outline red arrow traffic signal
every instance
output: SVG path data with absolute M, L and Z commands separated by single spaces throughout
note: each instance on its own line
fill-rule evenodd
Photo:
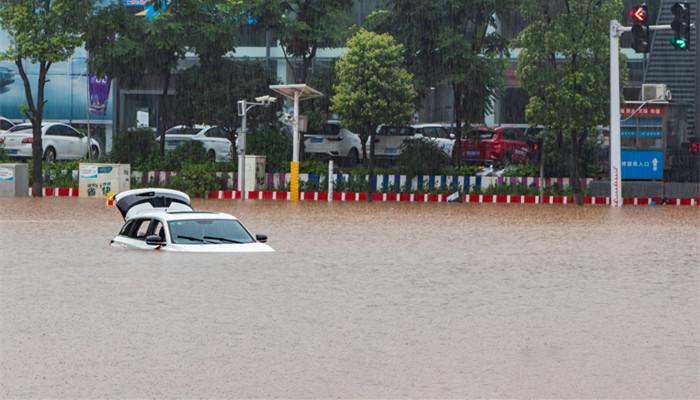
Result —
M 636 6 L 631 10 L 630 15 L 633 20 L 638 23 L 643 23 L 646 21 L 647 13 L 647 7 L 643 5 L 639 6 Z

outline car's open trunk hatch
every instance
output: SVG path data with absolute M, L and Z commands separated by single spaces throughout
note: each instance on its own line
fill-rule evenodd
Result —
M 161 209 L 175 211 L 193 211 L 190 199 L 188 195 L 182 192 L 169 189 L 148 188 L 132 190 L 120 193 L 115 198 L 116 202 L 116 206 L 125 220 L 145 211 L 149 211 L 155 209 Z

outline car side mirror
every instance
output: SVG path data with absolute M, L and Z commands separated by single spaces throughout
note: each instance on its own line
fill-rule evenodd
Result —
M 150 235 L 145 238 L 145 240 L 147 245 L 154 246 L 160 246 L 164 245 L 164 240 L 158 235 Z
M 456 139 L 456 135 L 454 133 L 450 133 L 449 136 L 450 139 Z
M 255 238 L 257 239 L 255 240 L 261 243 L 266 243 L 268 239 L 267 235 L 261 234 L 256 234 Z

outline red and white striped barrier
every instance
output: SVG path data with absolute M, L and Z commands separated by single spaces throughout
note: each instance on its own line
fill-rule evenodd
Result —
M 461 202 L 479 204 L 536 204 L 559 205 L 575 204 L 573 197 L 561 196 L 505 195 L 479 194 L 481 195 L 463 195 Z M 374 202 L 432 203 L 448 203 L 448 194 L 400 193 L 373 193 L 372 198 Z M 624 205 L 661 205 L 694 206 L 700 205 L 700 198 L 688 198 L 682 199 L 668 198 L 664 199 L 658 198 L 624 198 Z M 246 200 L 263 200 L 286 201 L 290 199 L 290 192 L 255 191 L 246 193 Z M 367 193 L 343 192 L 332 192 L 332 200 L 342 202 L 358 202 L 367 200 Z M 208 199 L 230 200 L 241 199 L 241 192 L 227 190 L 210 192 Z M 329 201 L 329 192 L 300 192 L 300 201 Z M 588 205 L 609 205 L 609 197 L 584 197 L 583 202 Z
M 43 197 L 79 197 L 79 192 L 78 188 L 70 188 L 62 187 L 58 188 L 50 187 L 42 187 L 42 193 Z M 31 186 L 28 193 L 31 198 L 33 192 Z
M 473 194 L 462 196 L 461 202 L 472 204 L 535 204 L 560 205 L 575 204 L 573 197 L 561 196 L 514 195 Z M 406 193 L 372 193 L 373 202 L 402 203 L 448 203 L 448 194 Z M 658 205 L 689 206 L 700 206 L 700 198 L 624 198 L 624 205 L 633 206 Z M 288 192 L 258 191 L 246 192 L 246 199 L 250 200 L 289 201 L 292 195 Z M 59 188 L 45 187 L 42 191 L 44 197 L 78 197 L 79 193 L 78 188 Z M 345 192 L 332 192 L 332 200 L 339 202 L 354 202 L 367 201 L 367 193 Z M 241 200 L 241 191 L 221 190 L 209 193 L 208 198 L 222 200 Z M 300 201 L 329 201 L 329 192 L 300 192 Z M 584 197 L 583 202 L 588 205 L 609 205 L 609 197 Z M 31 187 L 28 194 L 32 195 Z

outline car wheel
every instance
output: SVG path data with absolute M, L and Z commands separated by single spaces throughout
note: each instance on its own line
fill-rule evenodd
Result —
M 56 159 L 56 152 L 54 148 L 53 147 L 49 147 L 45 150 L 44 155 L 44 157 L 43 157 L 45 161 L 52 163 L 57 160 Z
M 91 150 L 88 158 L 92 160 L 97 160 L 99 157 L 99 150 L 97 146 L 93 145 L 92 147 L 91 145 Z
M 209 161 L 214 162 L 216 161 L 216 155 L 214 150 L 209 150 L 207 154 L 207 157 Z
M 356 149 L 352 148 L 354 149 L 351 149 L 345 161 L 346 161 L 346 166 L 350 168 L 355 167 L 359 162 L 359 155 Z

